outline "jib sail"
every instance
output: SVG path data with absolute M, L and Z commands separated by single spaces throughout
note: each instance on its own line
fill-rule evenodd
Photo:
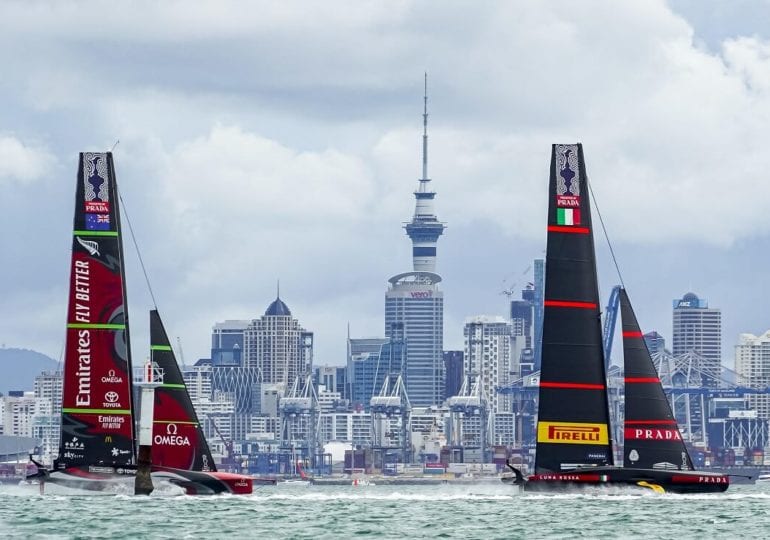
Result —
M 156 465 L 196 471 L 217 471 L 207 443 L 163 324 L 157 310 L 152 310 L 150 314 L 151 346 L 151 360 L 164 371 L 163 385 L 155 390 L 152 461 Z
M 649 468 L 674 468 L 688 470 L 694 470 L 692 462 L 681 436 L 675 419 L 648 350 L 634 312 L 625 290 L 621 288 L 620 299 L 624 355 L 625 389 L 624 458 L 624 465 L 628 467 Z
M 132 386 L 129 332 L 119 215 L 119 204 L 112 153 L 80 153 L 76 192 L 64 366 L 61 434 L 59 453 L 55 468 L 61 469 L 77 465 L 101 465 L 119 467 L 134 462 L 134 429 L 132 410 Z
M 537 431 L 536 472 L 558 472 L 582 466 L 611 465 L 613 461 L 609 424 L 609 417 L 596 270 L 588 186 L 582 144 L 553 145 L 550 176 L 541 372 Z

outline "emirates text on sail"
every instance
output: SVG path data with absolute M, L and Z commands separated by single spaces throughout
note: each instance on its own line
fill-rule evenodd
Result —
M 90 330 L 81 328 L 78 332 L 78 368 L 76 374 L 78 381 L 78 392 L 76 396 L 76 405 L 80 407 L 90 406 L 91 402 L 91 353 L 90 349 L 91 341 Z M 90 323 L 90 269 L 88 261 L 75 260 L 73 275 L 73 291 L 75 295 L 75 321 L 81 323 Z

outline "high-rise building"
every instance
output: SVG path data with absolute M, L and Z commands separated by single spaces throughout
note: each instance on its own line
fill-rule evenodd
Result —
M 542 336 L 544 309 L 545 259 L 534 259 L 534 306 L 533 343 L 534 371 L 540 370 L 541 362 Z
M 351 352 L 349 377 L 351 392 L 350 402 L 356 410 L 369 410 L 371 398 L 380 393 L 386 377 L 390 377 L 391 385 L 394 384 L 399 375 L 403 376 L 405 360 L 405 343 L 397 333 L 394 337 L 386 339 L 349 339 L 349 348 Z
M 249 368 L 258 368 L 262 382 L 282 385 L 284 390 L 291 387 L 298 378 L 302 380 L 310 374 L 312 368 L 313 334 L 301 327 L 298 320 L 293 317 L 287 305 L 278 297 L 268 307 L 263 316 L 250 322 L 244 332 L 244 365 Z
M 643 338 L 648 349 L 651 355 L 654 356 L 659 353 L 663 353 L 665 350 L 665 339 L 656 331 L 652 331 L 644 334 Z
M 444 351 L 443 355 L 445 370 L 445 398 L 449 398 L 458 395 L 462 386 L 464 375 L 464 356 L 463 351 Z
M 226 321 L 215 324 L 212 330 L 211 359 L 213 365 L 241 365 L 244 346 L 244 340 L 245 332 L 249 325 L 250 321 L 246 320 L 226 320 Z
M 415 196 L 415 210 L 412 220 L 404 226 L 412 243 L 413 271 L 399 274 L 389 279 L 389 287 L 385 297 L 385 333 L 388 338 L 395 336 L 397 331 L 403 333 L 406 346 L 406 363 L 404 377 L 408 396 L 413 406 L 422 407 L 442 404 L 444 397 L 443 332 L 443 292 L 437 287 L 442 278 L 435 272 L 437 240 L 446 226 L 436 216 L 433 205 L 436 193 L 429 188 L 427 161 L 428 138 L 427 131 L 427 76 L 425 97 L 424 95 L 422 174 Z
M 32 437 L 33 421 L 39 400 L 35 398 L 34 392 L 14 391 L 9 391 L 8 395 L 0 398 L 4 402 L 2 407 L 3 413 L 2 424 L 4 427 L 3 434 L 10 435 L 28 437 Z
M 355 338 L 351 339 L 348 332 L 347 347 L 347 359 L 345 383 L 345 392 L 343 392 L 343 398 L 348 399 L 353 404 L 355 370 L 353 362 L 365 360 L 372 356 L 379 358 L 380 348 L 389 341 L 384 338 Z M 360 393 L 360 389 L 356 389 L 356 394 Z
M 704 378 L 704 386 L 717 386 L 721 378 L 721 364 L 722 360 L 721 339 L 721 310 L 717 308 L 709 308 L 707 300 L 698 298 L 694 293 L 687 293 L 682 298 L 673 300 L 673 337 L 672 352 L 674 356 L 678 356 L 693 351 L 699 354 L 703 359 L 703 370 L 709 375 Z
M 48 458 L 58 453 L 60 431 L 62 393 L 62 371 L 43 371 L 34 378 L 34 395 L 36 403 L 35 412 L 32 421 L 32 437 L 41 440 L 41 456 Z
M 531 356 L 534 340 L 535 291 L 530 284 L 522 292 L 522 300 L 511 300 L 510 305 L 511 343 L 511 370 L 516 378 L 522 377 L 522 369 L 521 367 L 523 355 Z M 523 371 L 530 372 L 533 366 L 527 366 Z
M 740 379 L 736 382 L 741 386 L 762 389 L 770 388 L 770 329 L 759 337 L 749 333 L 740 334 L 738 343 L 735 347 L 735 369 Z M 770 419 L 770 395 L 758 394 L 748 394 L 747 399 L 749 407 L 757 411 L 759 418 Z
M 313 377 L 315 385 L 321 385 L 325 387 L 328 392 L 338 392 L 341 398 L 344 398 L 346 382 L 346 368 L 342 366 L 318 366 L 313 369 Z
M 511 358 L 511 326 L 502 316 L 481 316 L 467 317 L 464 327 L 464 346 L 465 372 L 473 382 L 480 382 L 482 390 L 490 406 L 490 412 L 496 414 L 500 412 L 510 412 L 510 397 L 506 394 L 501 394 L 496 391 L 498 387 L 506 385 L 510 382 Z

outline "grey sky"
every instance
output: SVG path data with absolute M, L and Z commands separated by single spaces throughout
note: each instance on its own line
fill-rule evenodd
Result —
M 277 278 L 284 299 L 305 327 L 316 332 L 316 363 L 343 363 L 347 321 L 354 336 L 382 335 L 386 278 L 410 268 L 410 244 L 400 225 L 411 218 L 420 163 L 422 72 L 429 71 L 430 163 L 439 218 L 450 225 L 438 246 L 438 269 L 446 295 L 445 348 L 461 348 L 463 318 L 477 314 L 505 314 L 503 288 L 526 283 L 518 277 L 544 249 L 547 176 L 551 143 L 582 141 L 593 186 L 641 324 L 670 338 L 671 300 L 691 290 L 724 310 L 724 359 L 730 364 L 737 332 L 762 332 L 770 326 L 768 291 L 763 284 L 770 227 L 764 176 L 770 165 L 765 135 L 770 118 L 770 50 L 767 2 L 638 1 L 488 2 L 401 2 L 146 2 L 5 2 L 0 5 L 0 217 L 4 263 L 0 275 L 0 342 L 58 356 L 62 346 L 77 151 L 107 149 L 120 138 L 115 156 L 119 184 L 169 333 L 181 337 L 188 360 L 208 355 L 210 325 L 223 319 L 259 317 L 274 297 Z M 135 255 L 127 244 L 129 298 L 135 357 L 146 356 L 148 295 Z M 603 295 L 617 282 L 606 249 L 598 239 Z

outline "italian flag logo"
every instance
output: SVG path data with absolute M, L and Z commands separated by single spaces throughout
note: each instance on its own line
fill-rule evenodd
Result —
M 580 210 L 572 208 L 557 208 L 557 224 L 560 225 L 568 225 L 568 226 L 580 224 Z

